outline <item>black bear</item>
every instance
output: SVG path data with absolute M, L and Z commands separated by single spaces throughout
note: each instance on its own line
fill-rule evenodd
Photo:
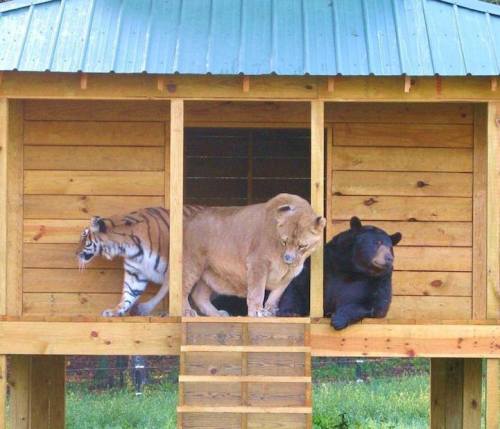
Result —
M 394 256 L 392 247 L 398 244 L 402 237 L 400 233 L 396 233 L 390 236 L 384 231 L 373 226 L 363 226 L 357 217 L 353 217 L 350 222 L 350 229 L 335 236 L 330 242 L 325 245 L 324 256 L 324 309 L 325 315 L 332 315 L 331 323 L 334 328 L 339 330 L 366 317 L 385 317 L 389 308 L 392 296 L 392 273 Z M 301 274 L 293 280 L 286 290 L 279 304 L 279 316 L 301 316 L 309 314 L 309 285 L 310 271 L 308 263 Z

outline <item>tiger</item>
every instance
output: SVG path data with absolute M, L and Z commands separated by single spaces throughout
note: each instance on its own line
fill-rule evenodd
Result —
M 124 277 L 121 300 L 114 308 L 104 310 L 101 316 L 108 317 L 124 316 L 133 310 L 134 314 L 143 316 L 149 315 L 167 294 L 169 290 L 168 275 L 169 237 L 170 233 L 169 222 L 169 211 L 162 207 L 151 207 L 137 210 L 124 215 L 116 215 L 106 218 L 98 216 L 93 216 L 90 221 L 90 225 L 82 231 L 76 254 L 80 270 L 84 269 L 96 256 L 101 256 L 109 260 L 119 257 L 124 259 Z M 146 289 L 148 281 L 162 286 L 149 301 L 134 305 Z M 183 208 L 183 218 L 188 218 L 201 211 L 204 207 L 191 205 Z

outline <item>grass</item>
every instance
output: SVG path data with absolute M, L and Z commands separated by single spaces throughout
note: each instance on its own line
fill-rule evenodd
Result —
M 423 374 L 404 377 L 383 378 L 363 383 L 341 381 L 331 382 L 322 381 L 314 385 L 314 429 L 400 429 L 419 429 L 428 427 L 429 407 L 429 388 L 428 377 Z M 177 385 L 166 383 L 147 387 L 143 395 L 138 397 L 130 390 L 89 391 L 77 385 L 67 386 L 67 429 L 174 429 L 176 421 L 175 409 L 177 402 Z M 332 380 L 331 372 L 325 380 Z
M 66 429 L 73 429 L 164 429 L 176 428 L 177 385 L 168 383 L 145 387 L 144 395 L 136 397 L 134 392 L 130 390 L 112 390 L 101 392 L 93 392 L 78 386 L 68 386 L 66 398 Z

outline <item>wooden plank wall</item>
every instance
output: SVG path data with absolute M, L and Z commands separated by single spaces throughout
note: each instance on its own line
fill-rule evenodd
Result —
M 376 225 L 392 233 L 399 231 L 403 234 L 403 241 L 395 249 L 394 298 L 388 317 L 399 319 L 435 319 L 444 320 L 472 318 L 473 216 L 474 111 L 471 106 L 452 104 L 443 105 L 351 104 L 328 104 L 326 108 L 326 120 L 330 127 L 332 143 L 328 146 L 327 193 L 329 222 L 327 228 L 328 238 L 347 228 L 349 218 L 355 214 L 365 223 Z M 485 287 L 484 283 L 475 287 Z
M 113 306 L 118 302 L 122 283 L 122 270 L 119 263 L 95 260 L 85 272 L 78 272 L 75 254 L 80 232 L 93 215 L 106 216 L 148 206 L 163 206 L 165 201 L 165 150 L 168 145 L 169 104 L 162 102 L 117 102 L 25 101 L 24 120 L 24 184 L 23 295 L 22 303 L 23 314 L 66 315 L 99 314 L 103 309 Z

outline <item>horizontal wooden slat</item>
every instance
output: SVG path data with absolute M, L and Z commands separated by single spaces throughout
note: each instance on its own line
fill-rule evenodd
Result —
M 246 406 L 190 406 L 178 406 L 177 411 L 181 413 L 204 413 L 208 412 L 213 413 L 263 413 L 296 414 L 309 414 L 312 412 L 310 407 L 268 407 Z
M 25 171 L 24 178 L 24 190 L 25 194 L 34 194 L 97 195 L 107 195 L 111 196 L 118 195 L 163 195 L 164 191 L 164 172 L 137 172 L 128 171 L 124 172 L 116 171 L 105 172 L 97 171 L 59 171 L 44 170 L 40 171 Z
M 31 268 L 25 268 L 23 271 L 23 292 L 33 292 L 68 293 L 72 292 L 89 293 L 112 293 L 116 294 L 121 292 L 123 283 L 123 269 L 88 269 L 81 271 L 77 269 Z M 155 286 L 151 286 L 149 290 L 154 291 Z
M 209 376 L 199 375 L 179 375 L 179 382 L 190 383 L 216 383 L 220 382 L 229 383 L 240 383 L 244 382 L 263 383 L 307 383 L 311 382 L 311 376 L 242 376 L 244 375 L 236 376 L 215 376 L 207 375 Z
M 80 235 L 84 228 L 89 226 L 89 220 L 68 220 L 46 219 L 44 220 L 24 219 L 24 243 L 78 243 L 80 239 Z
M 120 302 L 121 294 L 113 294 L 109 293 L 105 294 L 83 293 L 23 293 L 23 314 L 28 315 L 70 316 L 91 315 L 97 316 L 101 314 L 103 310 L 115 307 Z M 145 294 L 141 297 L 141 301 L 145 301 L 153 296 L 149 294 Z M 155 311 L 159 311 L 163 310 L 160 305 Z
M 472 174 L 468 173 L 425 173 L 398 172 L 338 171 L 334 171 L 332 177 L 332 192 L 339 195 L 381 195 L 404 196 L 437 196 L 472 197 Z
M 169 117 L 170 105 L 169 101 L 160 101 L 154 100 L 140 101 L 80 100 L 59 100 L 26 100 L 24 103 L 24 115 L 26 120 L 76 121 L 167 121 Z
M 290 353 L 286 352 L 280 353 L 271 353 L 267 352 L 263 353 L 256 352 L 252 352 L 247 354 L 247 375 L 263 375 L 286 376 L 302 376 L 306 375 L 306 362 L 309 358 L 309 353 Z
M 346 103 L 327 103 L 325 105 L 325 122 L 341 123 L 344 122 L 367 123 L 395 123 L 414 124 L 417 117 L 419 124 L 473 124 L 473 110 L 471 104 L 447 103 L 377 103 L 374 109 L 374 104 L 356 102 Z
M 202 325 L 208 323 L 225 323 L 260 324 L 308 324 L 310 320 L 308 317 L 280 318 L 280 317 L 209 317 L 183 317 L 182 320 L 183 323 L 194 323 Z
M 181 327 L 179 323 L 171 322 L 123 323 L 95 322 L 80 322 L 76 323 L 60 322 L 45 322 L 41 321 L 31 322 L 22 321 L 18 322 L 8 321 L 10 322 L 0 322 L 0 354 L 18 354 L 103 355 L 175 355 L 179 354 Z
M 332 152 L 332 165 L 334 170 L 349 170 L 364 171 L 368 170 L 377 171 L 396 171 L 409 172 L 413 171 L 418 172 L 424 171 L 433 172 L 472 172 L 472 149 L 455 148 L 451 149 L 443 148 L 403 148 L 381 147 L 340 147 L 334 146 Z
M 26 268 L 78 268 L 78 263 L 76 255 L 77 245 L 73 244 L 50 244 L 26 243 L 23 247 L 23 266 Z M 118 259 L 110 261 L 103 258 L 96 258 L 89 263 L 89 267 L 94 268 L 122 268 L 123 262 Z
M 110 216 L 119 213 L 127 213 L 134 210 L 145 207 L 150 207 L 163 206 L 165 201 L 164 196 L 94 196 L 80 195 L 76 196 L 60 195 L 25 195 L 24 200 L 24 215 L 25 219 L 80 219 L 88 222 L 91 216 L 97 215 L 104 216 Z
M 428 296 L 472 296 L 472 273 L 464 272 L 427 272 L 423 271 L 419 272 L 409 271 L 395 271 L 393 274 L 393 294 L 398 295 L 417 296 L 421 295 Z
M 164 148 L 158 147 L 103 147 L 95 146 L 83 147 L 67 146 L 63 147 L 51 146 L 25 146 L 24 153 L 24 168 L 27 170 L 95 170 L 150 171 L 160 171 L 164 170 Z
M 187 383 L 182 385 L 182 399 L 179 400 L 183 405 L 190 406 L 239 406 L 243 402 L 241 397 L 242 391 L 240 385 L 233 383 L 208 383 L 198 384 Z
M 382 123 L 338 123 L 333 126 L 333 144 L 339 146 L 373 146 L 428 147 L 456 147 L 469 148 L 473 146 L 473 130 L 472 125 L 446 124 L 398 123 L 392 124 Z
M 84 121 L 24 121 L 24 142 L 28 145 L 57 145 L 108 146 L 164 146 L 165 136 L 164 131 L 165 127 L 163 123 L 157 122 L 106 122 Z
M 296 414 L 247 414 L 247 429 L 305 429 L 310 428 L 309 419 L 312 418 L 308 415 Z M 222 416 L 219 413 L 218 416 Z
M 472 304 L 472 300 L 470 297 L 430 296 L 394 296 L 387 316 L 388 319 L 412 320 L 438 319 L 445 320 L 467 320 L 471 318 Z
M 354 215 L 365 221 L 380 221 L 384 220 L 405 221 L 411 220 L 424 221 L 472 221 L 472 199 L 459 197 L 444 198 L 440 197 L 412 197 L 372 196 L 333 196 L 330 201 L 332 218 L 336 220 L 348 220 Z
M 231 345 L 227 346 L 221 345 L 181 345 L 181 352 L 191 353 L 196 352 L 241 352 L 274 353 L 306 353 L 310 351 L 310 347 L 300 346 L 267 346 L 251 345 L 241 346 Z
M 369 221 L 364 223 L 364 219 L 361 219 L 363 223 L 367 225 L 373 225 L 382 229 L 390 234 L 397 232 L 401 232 L 403 237 L 400 244 L 404 245 L 419 246 L 472 246 L 472 222 L 415 222 L 393 221 Z M 349 221 L 337 221 L 333 220 L 330 235 L 326 238 L 329 240 L 332 236 L 349 229 Z
M 472 249 L 459 247 L 410 247 L 398 246 L 394 248 L 395 257 L 394 266 L 396 270 L 403 271 L 407 270 L 428 271 L 472 271 Z
M 357 324 L 341 331 L 335 331 L 326 323 L 311 325 L 311 338 L 314 356 L 362 356 L 385 357 L 391 356 L 412 357 L 500 357 L 500 325 L 440 325 L 406 324 L 397 325 L 369 324 Z

